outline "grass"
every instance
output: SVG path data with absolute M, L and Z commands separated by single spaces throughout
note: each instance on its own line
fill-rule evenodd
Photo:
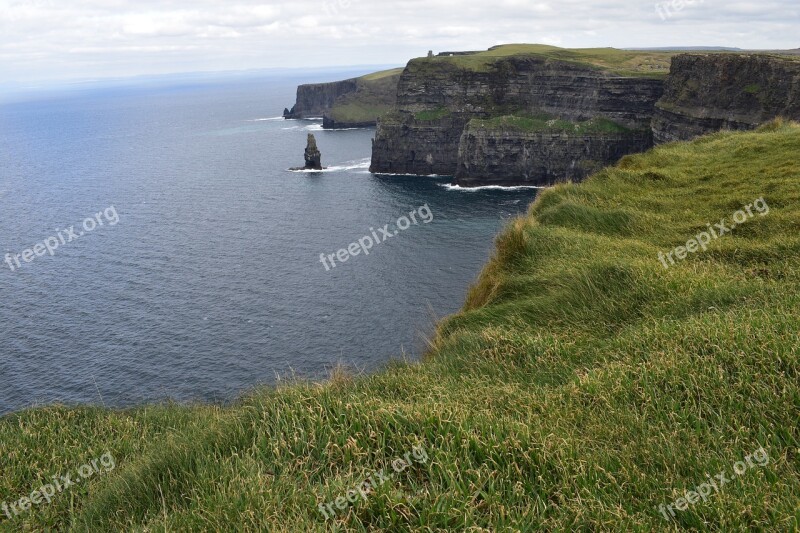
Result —
M 326 114 L 340 124 L 353 124 L 374 123 L 378 117 L 392 110 L 396 102 L 397 84 L 403 69 L 393 69 L 364 76 L 358 79 L 358 91 L 340 97 Z
M 630 156 L 580 185 L 564 184 L 543 192 L 525 217 L 512 221 L 497 240 L 495 254 L 470 291 L 464 310 L 441 324 L 423 363 L 394 363 L 378 374 L 354 377 L 338 371 L 329 382 L 258 390 L 228 407 L 164 405 L 114 411 L 91 407 L 43 407 L 0 418 L 0 501 L 13 501 L 57 474 L 66 473 L 110 450 L 118 468 L 10 522 L 0 515 L 1 530 L 148 531 L 664 531 L 792 531 L 800 519 L 800 375 L 800 210 L 799 125 L 776 122 L 755 133 L 718 133 L 690 143 L 663 145 L 645 154 Z M 762 196 L 771 209 L 668 270 L 656 257 Z M 327 522 L 317 510 L 418 444 L 423 444 L 430 461 L 415 465 Z M 656 510 L 723 470 L 730 476 L 736 462 L 763 446 L 769 463 L 748 471 L 667 522 Z
M 414 119 L 422 121 L 434 121 L 439 120 L 450 115 L 451 111 L 447 108 L 441 107 L 433 110 L 426 110 L 418 112 L 414 114 Z
M 536 133 L 559 133 L 582 134 L 605 133 L 610 134 L 627 133 L 631 130 L 610 120 L 603 118 L 595 118 L 584 121 L 576 122 L 558 119 L 546 114 L 531 116 L 508 115 L 484 120 L 474 118 L 469 127 L 492 129 L 506 129 L 516 131 Z
M 399 77 L 402 73 L 404 69 L 403 67 L 381 71 L 363 76 L 358 79 L 369 82 L 370 81 L 375 81 L 391 77 Z
M 346 123 L 350 124 L 359 123 L 370 123 L 375 122 L 378 118 L 392 109 L 392 104 L 383 104 L 360 99 L 346 103 L 338 103 L 331 108 L 327 115 L 339 123 Z
M 512 44 L 494 47 L 490 50 L 470 55 L 446 57 L 422 58 L 414 60 L 415 65 L 423 67 L 428 63 L 439 64 L 444 63 L 453 65 L 461 69 L 483 71 L 490 69 L 499 60 L 515 56 L 536 56 L 548 59 L 564 61 L 609 71 L 611 73 L 622 76 L 663 78 L 669 73 L 671 59 L 677 52 L 657 51 L 628 51 L 611 48 L 568 49 L 539 44 Z
M 758 94 L 762 90 L 759 84 L 751 84 L 747 86 L 746 86 L 744 90 L 744 92 L 748 93 L 749 94 Z

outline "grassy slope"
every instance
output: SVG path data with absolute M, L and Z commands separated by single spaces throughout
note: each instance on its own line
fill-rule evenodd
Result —
M 373 122 L 380 116 L 390 111 L 393 107 L 396 100 L 397 84 L 404 69 L 400 68 L 370 74 L 359 78 L 359 91 L 340 98 L 327 114 L 336 121 L 342 123 L 360 123 Z
M 358 79 L 365 81 L 374 81 L 390 77 L 394 77 L 399 76 L 404 70 L 403 66 L 398 68 L 381 71 L 363 76 Z
M 332 501 L 420 441 L 431 456 L 340 514 L 339 530 L 461 530 L 471 526 L 506 530 L 666 530 L 674 528 L 786 530 L 800 520 L 800 461 L 798 455 L 800 308 L 800 126 L 776 125 L 759 133 L 715 134 L 692 143 L 662 146 L 644 155 L 630 156 L 581 185 L 561 185 L 543 193 L 526 218 L 515 220 L 497 240 L 497 253 L 471 291 L 464 311 L 443 323 L 424 364 L 395 364 L 377 375 L 353 378 L 338 375 L 329 383 L 258 391 L 229 408 L 164 406 L 115 411 L 87 408 L 41 408 L 0 420 L 0 501 L 15 499 L 47 477 L 73 469 L 109 449 L 117 458 L 117 470 L 85 487 L 77 487 L 14 524 L 38 531 L 53 525 L 91 531 L 124 530 L 312 531 L 326 528 L 316 503 Z M 756 218 L 667 271 L 655 257 L 763 195 L 772 211 Z M 670 524 L 653 507 L 674 500 L 713 474 L 726 469 L 761 445 L 768 451 L 769 463 L 732 480 L 706 503 L 697 503 Z
M 607 48 L 566 49 L 553 46 L 537 44 L 514 44 L 495 47 L 487 51 L 470 55 L 447 57 L 434 57 L 426 61 L 449 63 L 470 70 L 485 70 L 499 58 L 514 56 L 534 55 L 591 66 L 609 71 L 615 74 L 627 76 L 666 77 L 669 71 L 671 59 L 677 53 L 657 51 L 629 51 Z

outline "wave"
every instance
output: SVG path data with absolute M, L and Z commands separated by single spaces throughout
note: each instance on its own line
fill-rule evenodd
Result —
M 304 169 L 296 170 L 288 170 L 289 172 L 300 173 L 327 173 L 347 171 L 353 170 L 368 169 L 371 163 L 371 158 L 364 158 L 364 159 L 348 161 L 340 164 L 327 167 L 321 170 L 308 170 Z
M 248 122 L 255 122 L 270 121 L 274 121 L 285 120 L 283 116 L 278 116 L 280 117 L 261 118 L 251 119 L 245 120 Z
M 363 159 L 348 161 L 339 166 L 328 167 L 333 170 L 349 170 L 368 169 L 371 164 L 371 157 L 363 158 Z
M 510 186 L 492 185 L 472 187 L 465 187 L 453 184 L 447 184 L 443 183 L 438 185 L 447 189 L 447 190 L 465 192 L 474 192 L 482 190 L 494 190 L 511 191 L 529 189 L 546 189 L 550 187 L 542 186 Z
M 420 177 L 437 178 L 448 177 L 452 177 L 450 176 L 435 174 L 420 175 L 416 174 L 400 173 L 375 172 L 374 172 L 373 174 L 383 176 L 399 176 Z
M 321 123 L 314 123 L 304 126 L 298 125 L 287 127 L 281 128 L 284 130 L 296 130 L 315 131 L 313 132 L 322 131 L 331 132 L 344 131 L 359 130 L 372 129 L 368 127 L 349 128 L 345 128 L 325 129 Z M 259 120 L 273 120 L 271 119 L 256 119 Z M 301 119 L 304 121 L 307 121 L 311 119 Z M 281 121 L 284 118 L 280 117 Z M 294 119 L 287 119 L 290 120 L 296 120 Z

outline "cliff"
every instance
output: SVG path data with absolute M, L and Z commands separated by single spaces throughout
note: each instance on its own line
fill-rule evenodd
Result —
M 662 96 L 663 80 L 670 54 L 650 52 L 645 54 L 606 49 L 576 51 L 533 45 L 499 47 L 479 54 L 415 59 L 409 62 L 398 83 L 396 112 L 379 120 L 374 142 L 371 171 L 378 173 L 435 174 L 454 175 L 473 166 L 467 161 L 460 162 L 459 157 L 470 157 L 469 147 L 460 144 L 475 137 L 462 135 L 472 119 L 485 119 L 504 116 L 533 117 L 543 114 L 577 123 L 595 118 L 608 119 L 625 128 L 640 130 L 649 128 L 655 102 Z M 514 152 L 524 149 L 509 142 L 493 145 Z M 513 154 L 497 154 L 497 161 L 513 158 Z M 576 166 L 582 166 L 583 154 L 576 153 Z M 507 181 L 519 182 L 520 176 L 509 174 Z M 622 150 L 627 143 L 621 142 L 616 149 Z M 524 142 L 530 145 L 533 140 L 529 136 Z M 577 138 L 570 143 L 581 144 L 581 139 Z M 569 136 L 570 132 L 562 132 L 561 137 Z
M 800 120 L 800 58 L 790 53 L 704 53 L 642 52 L 601 49 L 570 50 L 538 45 L 505 45 L 485 51 L 412 59 L 398 81 L 396 109 L 379 120 L 373 146 L 371 172 L 382 173 L 453 175 L 461 185 L 522 184 L 545 185 L 566 180 L 581 180 L 600 166 L 613 163 L 626 154 L 641 151 L 656 143 L 688 139 L 721 129 L 750 130 L 776 117 Z M 535 124 L 543 116 L 549 121 L 569 122 L 554 133 L 545 127 L 507 127 L 511 124 Z M 618 129 L 613 132 L 586 131 L 584 124 L 594 119 L 609 121 Z
M 323 117 L 323 127 L 329 129 L 376 126 L 377 117 L 393 109 L 396 101 L 397 86 L 402 69 L 393 69 L 342 81 L 326 83 L 301 85 L 297 90 L 297 100 L 291 110 L 285 110 L 284 117 L 288 119 Z
M 421 113 L 418 118 L 408 113 L 394 112 L 379 118 L 376 135 L 373 141 L 371 171 L 392 174 L 431 175 L 453 175 L 457 165 L 459 144 L 462 132 L 468 121 L 468 117 L 449 114 L 428 116 Z
M 329 111 L 336 101 L 343 96 L 356 92 L 358 88 L 358 80 L 354 78 L 341 81 L 326 83 L 300 85 L 297 89 L 296 102 L 292 108 L 284 112 L 284 119 L 298 119 L 322 117 L 325 112 Z
M 614 163 L 627 154 L 645 151 L 653 144 L 650 129 L 629 130 L 609 121 L 598 119 L 575 124 L 571 122 L 552 119 L 540 124 L 535 120 L 516 117 L 503 117 L 492 121 L 473 120 L 467 126 L 460 139 L 455 183 L 464 186 L 493 185 L 528 185 L 543 186 L 566 181 L 581 181 L 604 167 Z
M 690 139 L 703 134 L 723 129 L 738 130 L 750 130 L 778 116 L 795 120 L 800 119 L 800 59 L 789 55 L 723 54 L 685 54 L 673 58 L 671 71 L 666 81 L 664 95 L 657 103 L 652 125 L 655 143 Z

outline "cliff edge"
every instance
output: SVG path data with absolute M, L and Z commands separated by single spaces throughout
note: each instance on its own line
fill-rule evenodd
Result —
M 395 106 L 397 86 L 402 69 L 393 69 L 351 79 L 327 83 L 300 85 L 297 90 L 296 102 L 292 108 L 284 110 L 284 118 L 291 119 L 323 118 L 323 128 L 330 129 L 375 126 L 379 116 L 392 110 Z

